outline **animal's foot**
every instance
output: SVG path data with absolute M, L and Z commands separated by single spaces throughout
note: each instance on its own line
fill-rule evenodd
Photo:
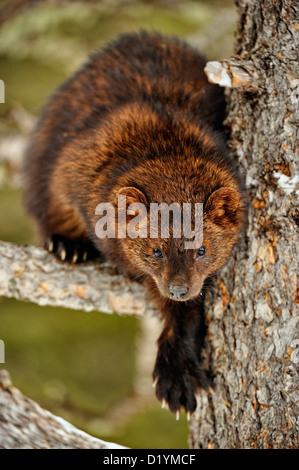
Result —
M 181 408 L 185 409 L 188 421 L 197 407 L 196 397 L 196 391 L 202 389 L 212 393 L 211 382 L 207 375 L 206 371 L 202 368 L 195 354 L 191 353 L 191 357 L 186 356 L 182 349 L 174 348 L 165 347 L 165 344 L 160 346 L 153 374 L 154 385 L 157 398 L 160 400 L 163 408 L 168 408 L 176 415 L 176 419 L 179 419 Z
M 61 261 L 66 261 L 75 263 L 79 263 L 87 261 L 93 259 L 98 258 L 100 254 L 89 240 L 71 240 L 67 238 L 57 234 L 53 234 L 46 240 L 44 244 L 44 248 L 49 252 L 53 254 Z

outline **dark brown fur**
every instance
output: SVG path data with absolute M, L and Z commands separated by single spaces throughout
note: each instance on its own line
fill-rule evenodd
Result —
M 159 349 L 154 374 L 157 396 L 175 412 L 184 407 L 190 413 L 196 408 L 195 392 L 198 387 L 208 389 L 211 383 L 200 365 L 200 354 L 204 333 L 202 290 L 206 279 L 225 264 L 240 232 L 244 216 L 242 192 L 235 168 L 226 148 L 223 135 L 224 100 L 221 88 L 207 82 L 203 69 L 205 62 L 201 55 L 182 42 L 155 34 L 140 33 L 122 36 L 103 51 L 93 55 L 87 64 L 57 91 L 42 116 L 26 160 L 27 189 L 26 194 L 27 206 L 32 216 L 36 219 L 43 243 L 61 259 L 79 261 L 94 257 L 100 252 L 121 270 L 145 283 L 153 299 L 159 306 L 166 326 L 159 340 Z M 95 233 L 95 226 L 99 218 L 95 216 L 95 208 L 101 202 L 109 202 L 116 206 L 117 195 L 126 194 L 128 202 L 159 203 L 202 202 L 204 207 L 203 244 L 206 248 L 204 259 L 195 259 L 196 250 L 184 250 L 184 239 L 153 239 L 149 238 L 99 239 Z M 172 299 L 169 292 L 171 286 L 188 286 L 188 295 L 181 301 Z M 156 246 L 163 250 L 164 259 L 153 259 L 153 250 Z

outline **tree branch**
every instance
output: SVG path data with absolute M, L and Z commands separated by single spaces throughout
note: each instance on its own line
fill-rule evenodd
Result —
M 147 298 L 144 287 L 118 273 L 116 269 L 103 262 L 78 265 L 65 264 L 58 261 L 43 249 L 30 246 L 18 246 L 11 243 L 0 241 L 0 296 L 13 297 L 20 300 L 30 301 L 41 305 L 60 306 L 87 311 L 99 311 L 105 313 L 111 313 L 128 314 L 140 316 L 146 313 L 157 315 L 157 311 Z
M 124 447 L 95 438 L 81 431 L 63 419 L 54 415 L 48 411 L 40 407 L 37 403 L 23 395 L 19 390 L 13 387 L 8 372 L 4 370 L 0 370 L 0 448 L 5 449 L 96 449 L 119 449 Z
M 208 61 L 204 70 L 209 81 L 209 82 L 217 84 L 224 87 L 234 88 L 238 88 L 250 91 L 257 91 L 260 86 L 259 79 L 253 65 L 250 61 L 241 60 L 235 57 L 229 59 L 218 61 Z

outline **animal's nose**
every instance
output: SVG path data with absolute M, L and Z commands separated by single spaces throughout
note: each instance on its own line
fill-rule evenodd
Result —
M 177 299 L 183 299 L 187 294 L 189 290 L 189 288 L 185 286 L 181 286 L 171 285 L 169 287 L 169 291 L 170 293 L 172 298 Z

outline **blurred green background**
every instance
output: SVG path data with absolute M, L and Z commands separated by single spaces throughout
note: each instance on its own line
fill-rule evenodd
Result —
M 39 402 L 42 406 L 63 417 L 82 429 L 100 438 L 134 448 L 187 448 L 188 429 L 185 416 L 177 423 L 171 412 L 161 410 L 150 384 L 158 327 L 146 321 L 130 317 L 73 311 L 67 309 L 44 307 L 3 298 L 0 301 L 0 338 L 5 342 L 6 360 L 4 367 L 10 371 L 14 384 L 25 394 Z M 221 59 L 232 54 L 236 16 L 232 0 L 182 1 L 129 1 L 112 0 L 100 1 L 2 1 L 0 3 L 0 78 L 5 82 L 5 103 L 0 103 L 0 239 L 20 244 L 38 244 L 32 222 L 26 215 L 22 201 L 22 177 L 20 171 L 23 153 L 40 110 L 56 87 L 85 61 L 87 56 L 107 41 L 120 33 L 146 29 L 183 37 L 204 52 L 209 59 Z

